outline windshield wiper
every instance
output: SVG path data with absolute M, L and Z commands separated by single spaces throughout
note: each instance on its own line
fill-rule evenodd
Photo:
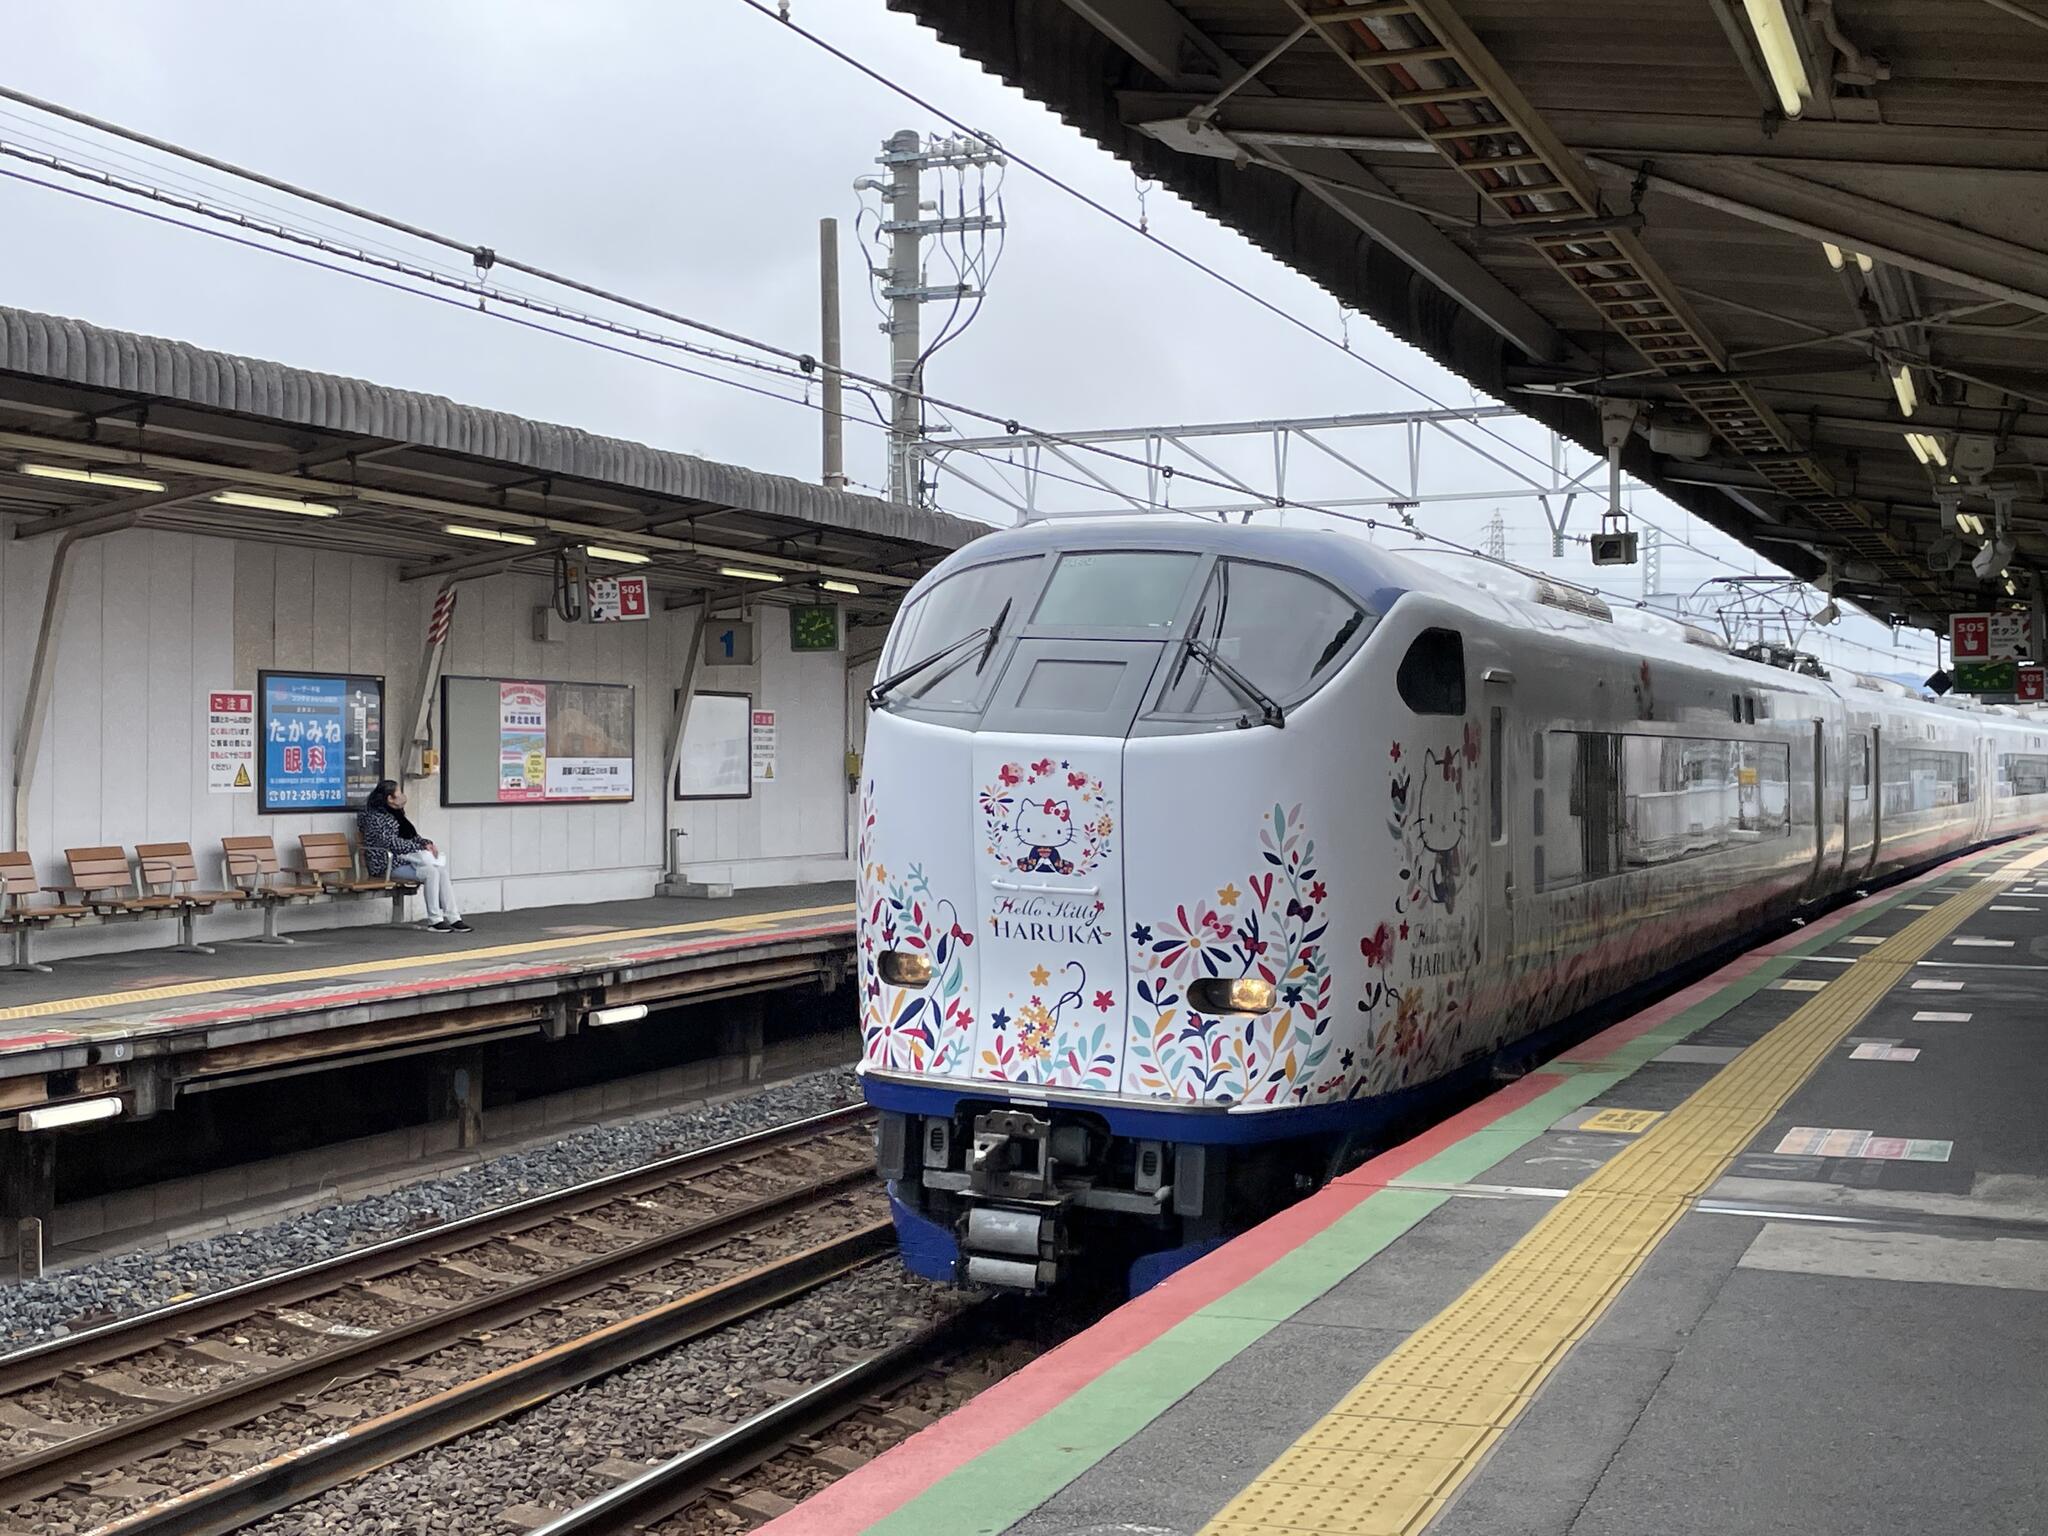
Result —
M 975 669 L 977 674 L 985 667 L 999 639 L 1014 599 L 1006 600 L 994 623 L 972 630 L 948 645 L 871 686 L 867 695 L 870 707 L 879 707 L 889 693 L 902 684 L 920 675 L 940 662 L 959 654 L 977 641 L 983 642 L 983 650 Z
M 1259 708 L 1263 723 L 1284 729 L 1285 715 L 1281 706 L 1206 643 L 1191 635 L 1182 642 L 1189 653 L 1197 655 L 1232 687 L 1242 700 Z M 1245 717 L 1241 723 L 1250 725 L 1249 717 Z

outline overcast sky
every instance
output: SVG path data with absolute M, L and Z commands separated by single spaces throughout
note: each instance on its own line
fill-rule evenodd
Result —
M 887 359 L 853 226 L 858 178 L 895 129 L 949 130 L 737 0 L 300 4 L 98 0 L 95 5 L 11 7 L 4 83 L 387 214 L 799 351 L 818 346 L 817 219 L 840 217 L 847 367 L 886 375 Z M 0 302 L 413 389 L 811 479 L 819 470 L 818 413 L 414 296 L 1 178 Z M 1003 185 L 1008 240 L 984 310 L 931 365 L 927 390 L 1034 426 L 1059 429 L 1358 412 L 1483 403 L 1462 381 L 1354 315 L 1349 343 L 1410 387 L 1299 331 L 1015 167 Z M 1130 170 L 876 0 L 794 0 L 793 15 L 866 62 L 1132 218 L 1141 210 Z M 1332 297 L 1158 189 L 1144 206 L 1153 230 L 1334 338 L 1343 326 Z M 224 192 L 218 177 L 0 103 L 0 139 L 135 173 L 166 186 Z M 1647 492 L 1635 510 L 1706 554 L 1666 544 L 1663 588 L 1687 592 L 1710 577 L 1759 568 L 1748 552 Z M 1426 491 L 1494 487 L 1507 476 L 1436 439 L 1425 456 Z M 1549 540 L 1534 502 L 1501 500 L 1511 558 L 1548 566 Z M 1883 671 L 1924 666 L 1925 643 L 1892 655 L 1882 627 L 1851 621 L 1846 632 L 1885 651 L 1840 651 L 1841 662 Z M 1296 451 L 1294 495 L 1372 495 L 1371 488 Z M 1423 526 L 1478 544 L 1495 502 L 1422 510 Z M 857 483 L 886 482 L 881 433 L 849 426 L 847 468 Z M 459 271 L 462 258 L 357 225 L 336 239 L 389 246 Z M 1271 450 L 1247 443 L 1224 463 L 1257 485 L 1272 484 Z M 302 227 L 347 220 L 244 188 Z M 1377 465 L 1402 457 L 1397 438 L 1357 437 L 1349 448 Z M 940 497 L 959 510 L 995 515 L 991 504 L 949 479 Z M 1547 451 L 1541 429 L 1490 423 L 1530 453 Z M 1633 569 L 1599 572 L 1599 586 L 1634 596 L 1641 576 Z M 1569 545 L 1559 573 L 1590 581 L 1584 547 Z M 1539 474 L 1533 460 L 1480 439 L 1490 451 Z M 1593 523 L 1598 508 L 1580 500 L 1571 528 Z M 0 170 L 46 176 L 11 158 Z

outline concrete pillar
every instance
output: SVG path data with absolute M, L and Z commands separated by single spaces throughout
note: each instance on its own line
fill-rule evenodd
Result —
M 732 999 L 720 1007 L 720 1054 L 731 1064 L 721 1071 L 721 1080 L 728 1081 L 738 1080 L 750 1082 L 759 1080 L 764 1071 L 764 1000 L 759 994 Z
M 10 1131 L 0 1133 L 0 1230 L 26 1265 L 30 1248 L 34 1248 L 39 1268 L 42 1243 L 42 1223 L 55 1209 L 55 1139 L 52 1135 Z
M 471 1149 L 482 1144 L 483 1074 L 482 1050 L 473 1049 L 437 1057 L 430 1108 L 431 1118 L 436 1121 L 453 1120 L 456 1126 L 456 1146 L 460 1149 Z

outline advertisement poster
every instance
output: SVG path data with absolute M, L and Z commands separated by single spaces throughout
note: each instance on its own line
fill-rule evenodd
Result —
M 771 710 L 753 710 L 752 715 L 752 777 L 755 782 L 773 781 L 776 776 L 777 729 L 775 712 Z
M 255 788 L 255 694 L 247 692 L 209 691 L 207 742 L 207 781 L 210 794 L 253 793 Z
M 525 682 L 501 682 L 499 686 L 499 780 L 498 799 L 502 802 L 541 800 L 548 795 L 546 763 L 547 755 L 547 690 L 545 685 Z
M 383 682 L 381 678 L 329 674 L 261 673 L 259 680 L 259 811 L 270 813 L 359 809 L 383 773 L 382 725 Z
M 442 738 L 447 747 L 441 785 L 442 803 L 450 806 L 537 805 L 598 800 L 631 800 L 634 796 L 636 736 L 634 690 L 626 685 L 476 677 L 442 678 Z

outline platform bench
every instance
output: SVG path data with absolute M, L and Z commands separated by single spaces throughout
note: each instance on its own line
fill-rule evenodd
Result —
M 419 882 L 370 876 L 362 866 L 357 846 L 345 832 L 320 832 L 302 834 L 300 840 L 302 860 L 308 873 L 333 897 L 389 895 L 392 902 L 392 926 L 408 924 L 407 899 L 419 889 Z

